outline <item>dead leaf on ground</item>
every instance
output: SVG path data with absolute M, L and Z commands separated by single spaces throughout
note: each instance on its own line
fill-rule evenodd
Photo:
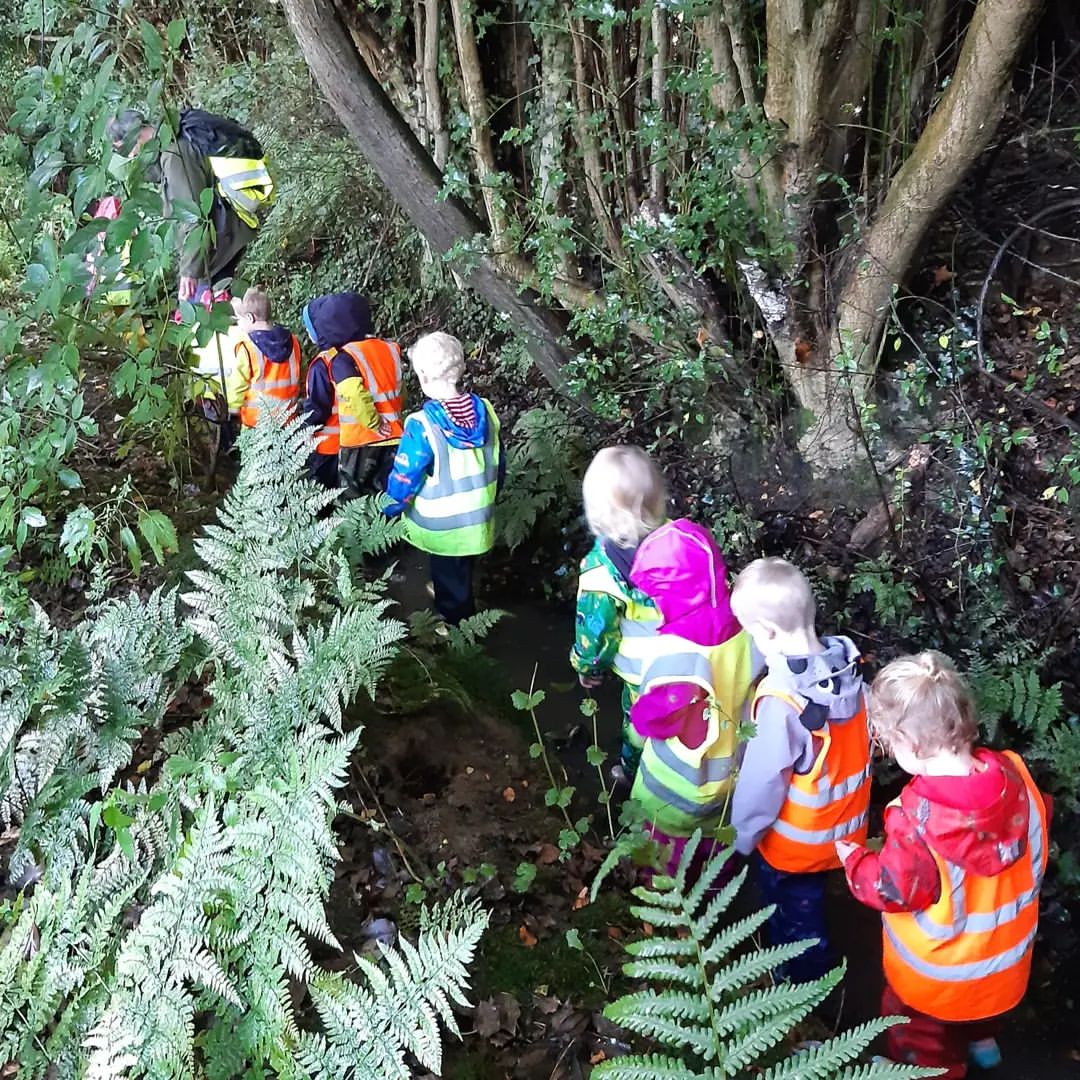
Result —
M 540 865 L 549 865 L 557 861 L 559 857 L 559 850 L 554 844 L 546 843 L 540 846 L 536 861 Z
M 493 999 L 488 999 L 478 1003 L 475 1012 L 475 1029 L 480 1038 L 489 1039 L 500 1029 L 499 1011 Z
M 572 910 L 580 910 L 589 904 L 589 891 L 587 887 L 582 887 L 578 893 L 572 905 Z
M 521 925 L 518 930 L 518 936 L 523 945 L 527 948 L 532 948 L 536 946 L 538 939 L 525 925 Z
M 520 1018 L 521 1010 L 520 1004 L 514 995 L 506 992 L 501 992 L 495 995 L 494 1000 L 498 1010 L 500 1029 L 512 1035 L 516 1034 L 518 1022 Z

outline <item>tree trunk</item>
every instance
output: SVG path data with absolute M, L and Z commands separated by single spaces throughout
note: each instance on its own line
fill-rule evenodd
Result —
M 1034 26 L 1044 0 L 979 0 L 966 34 L 958 65 L 946 92 L 935 109 L 909 157 L 890 184 L 885 202 L 865 237 L 850 256 L 850 274 L 840 294 L 831 349 L 833 355 L 845 354 L 858 372 L 869 376 L 875 368 L 875 351 L 895 286 L 900 282 L 931 224 L 992 136 L 1004 110 L 1017 60 Z
M 669 44 L 667 14 L 662 4 L 656 3 L 652 9 L 651 18 L 654 53 L 652 60 L 651 81 L 653 120 L 658 129 L 662 130 L 667 118 L 667 92 L 666 87 Z M 666 197 L 665 174 L 667 166 L 667 152 L 654 146 L 650 162 L 649 197 L 659 208 L 664 205 Z
M 431 142 L 431 148 L 435 164 L 440 171 L 444 168 L 449 157 L 450 141 L 444 118 L 441 91 L 438 75 L 440 28 L 439 7 L 440 0 L 423 0 L 424 24 L 422 74 L 427 125 Z
M 449 0 L 452 16 L 466 106 L 470 121 L 470 137 L 473 148 L 476 170 L 490 226 L 494 250 L 500 254 L 507 251 L 505 238 L 508 226 L 502 198 L 496 183 L 498 172 L 495 161 L 489 124 L 490 114 L 472 17 L 472 4 L 466 8 L 465 0 Z
M 436 251 L 444 254 L 461 241 L 467 241 L 485 229 L 476 216 L 457 199 L 439 200 L 442 177 L 424 148 L 357 53 L 347 28 L 331 0 L 283 0 L 283 7 L 296 40 L 325 97 L 391 195 Z M 533 293 L 520 289 L 500 276 L 491 258 L 460 259 L 455 268 L 469 286 L 512 320 L 513 327 L 525 335 L 533 361 L 555 389 L 567 393 L 562 369 L 568 358 L 559 342 L 566 324 Z

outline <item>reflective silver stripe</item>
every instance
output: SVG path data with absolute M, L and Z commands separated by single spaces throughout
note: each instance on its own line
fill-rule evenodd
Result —
M 788 798 L 795 804 L 809 808 L 823 808 L 859 790 L 870 777 L 871 770 L 869 764 L 860 771 L 833 785 L 829 785 L 819 782 L 817 793 L 811 794 L 793 787 L 789 789 Z
M 652 637 L 656 635 L 659 619 L 654 622 L 643 622 L 639 620 L 625 619 L 620 621 L 620 632 L 622 637 Z
M 1014 920 L 1032 903 L 1037 902 L 1043 878 L 1043 833 L 1041 819 L 1036 807 L 1031 805 L 1031 791 L 1027 791 L 1029 806 L 1027 838 L 1033 879 L 1033 887 L 990 912 L 968 913 L 963 869 L 944 859 L 949 882 L 953 917 L 951 925 L 943 925 L 933 920 L 925 910 L 913 913 L 914 921 L 926 935 L 938 940 L 947 940 L 965 933 L 982 933 L 991 931 L 1003 924 Z
M 656 757 L 666 766 L 683 778 L 694 784 L 721 782 L 730 776 L 732 764 L 730 758 L 704 758 L 699 766 L 695 766 L 681 759 L 672 749 L 666 740 L 653 739 L 651 748 Z
M 704 818 L 717 815 L 720 808 L 713 802 L 699 803 L 688 799 L 664 785 L 659 779 L 649 772 L 643 761 L 639 766 L 639 774 L 644 785 L 655 797 L 670 806 L 694 818 Z
M 419 527 L 432 532 L 442 532 L 477 525 L 485 524 L 492 519 L 494 512 L 494 502 L 483 507 L 450 516 L 431 517 L 415 511 L 415 505 L 409 512 L 409 520 Z
M 1033 927 L 1023 940 L 1004 952 L 977 961 L 954 964 L 935 964 L 915 955 L 901 942 L 886 919 L 884 929 L 892 947 L 909 967 L 928 978 L 945 982 L 961 982 L 981 979 L 1008 970 L 1022 961 L 1033 943 L 1037 928 Z
M 621 675 L 639 680 L 642 674 L 643 660 L 639 658 L 630 657 L 620 651 L 614 658 L 612 664 L 614 670 Z
M 247 183 L 249 181 L 257 181 L 261 183 L 266 183 L 272 180 L 268 171 L 264 166 L 255 169 L 234 173 L 229 173 L 219 178 L 221 182 L 236 185 L 255 186 Z
M 780 819 L 775 821 L 773 828 L 778 834 L 790 840 L 809 845 L 823 845 L 845 837 L 857 831 L 866 822 L 868 811 L 864 811 L 857 816 L 830 829 L 814 831 L 800 829 Z
M 466 491 L 480 489 L 496 481 L 497 474 L 496 439 L 489 437 L 484 444 L 482 470 L 472 475 L 484 478 L 484 482 L 471 487 L 465 482 L 471 477 L 453 477 L 450 462 L 450 447 L 444 435 L 436 430 L 424 412 L 415 414 L 424 427 L 428 443 L 434 454 L 432 473 L 421 490 L 420 496 L 425 499 L 439 498 Z M 488 414 L 488 424 L 492 422 L 491 408 L 485 404 Z
M 702 653 L 689 651 L 667 653 L 656 657 L 649 665 L 645 673 L 646 680 L 676 680 L 680 681 L 694 679 L 711 687 L 713 672 L 708 660 Z

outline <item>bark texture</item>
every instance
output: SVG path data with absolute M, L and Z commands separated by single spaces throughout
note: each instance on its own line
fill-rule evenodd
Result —
M 439 200 L 442 176 L 427 152 L 362 60 L 345 25 L 331 0 L 283 0 L 283 7 L 295 37 L 323 93 L 386 188 L 436 251 L 445 254 L 459 242 L 486 231 L 476 216 L 456 199 Z M 527 338 L 532 357 L 549 382 L 560 390 L 566 389 L 562 370 L 568 356 L 558 342 L 566 330 L 562 319 L 530 291 L 522 291 L 498 271 L 489 258 L 483 257 L 473 264 L 460 263 L 455 268 L 465 282 L 498 310 L 504 312 Z

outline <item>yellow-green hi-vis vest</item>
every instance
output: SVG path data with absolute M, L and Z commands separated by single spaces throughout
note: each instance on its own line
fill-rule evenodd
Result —
M 614 576 L 606 565 L 600 564 L 585 570 L 579 577 L 579 594 L 587 592 L 601 593 L 611 596 L 623 606 L 623 614 L 620 620 L 620 645 L 612 664 L 612 670 L 634 689 L 640 685 L 644 666 L 654 656 L 656 636 L 662 618 L 651 602 L 636 599 L 633 591 Z
M 439 555 L 467 556 L 484 554 L 493 548 L 495 531 L 494 506 L 497 490 L 500 451 L 499 422 L 489 401 L 481 399 L 487 418 L 487 436 L 483 448 L 455 448 L 422 411 L 412 415 L 424 426 L 426 437 L 434 455 L 432 472 L 404 514 L 404 531 L 407 540 L 421 551 Z
M 207 159 L 216 179 L 219 193 L 234 210 L 240 219 L 254 229 L 260 225 L 260 217 L 267 212 L 275 199 L 275 187 L 264 159 L 211 156 Z
M 704 691 L 707 700 L 705 737 L 697 747 L 689 748 L 678 736 L 667 739 L 647 738 L 631 796 L 644 806 L 650 822 L 671 836 L 689 836 L 699 827 L 708 836 L 721 824 L 732 779 L 740 725 L 749 719 L 750 690 L 754 674 L 750 638 L 743 631 L 717 646 L 702 646 L 675 635 L 657 634 L 654 655 L 645 668 L 640 689 L 643 694 L 665 685 L 691 684 Z

